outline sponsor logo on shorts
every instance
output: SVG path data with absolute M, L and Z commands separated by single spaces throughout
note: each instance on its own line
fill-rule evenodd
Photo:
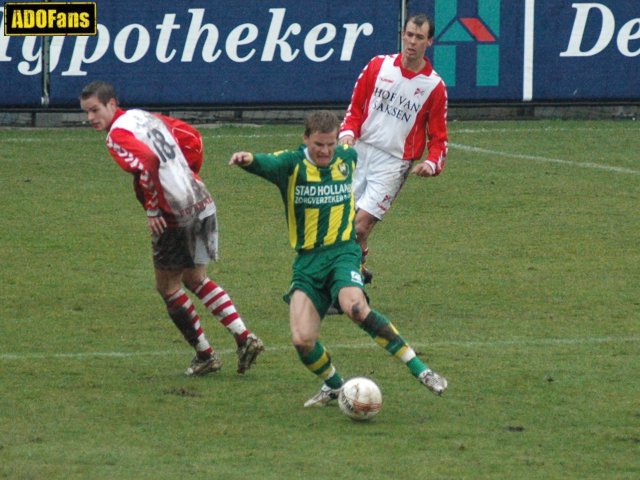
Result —
M 352 281 L 361 285 L 364 285 L 362 278 L 361 273 L 357 271 L 352 271 L 351 273 L 351 277 Z

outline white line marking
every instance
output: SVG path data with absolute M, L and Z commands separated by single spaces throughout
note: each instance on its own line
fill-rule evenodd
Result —
M 640 337 L 592 337 L 590 338 L 565 338 L 533 339 L 519 339 L 492 341 L 458 341 L 424 342 L 410 343 L 411 346 L 417 349 L 426 348 L 443 348 L 450 347 L 473 348 L 500 348 L 512 346 L 532 347 L 574 345 L 588 345 L 608 343 L 635 343 L 640 342 Z M 148 351 L 130 352 L 88 352 L 66 353 L 54 353 L 0 354 L 0 361 L 15 361 L 39 359 L 70 359 L 75 360 L 89 358 L 121 358 L 188 355 L 190 350 L 186 347 L 182 350 Z M 333 344 L 329 346 L 333 350 L 374 349 L 379 347 L 374 343 L 369 342 L 365 344 Z M 266 345 L 266 351 L 289 351 L 294 348 L 290 345 L 282 345 L 272 346 Z M 235 350 L 229 349 L 217 349 L 222 354 L 235 354 Z
M 512 134 L 531 133 L 545 133 L 549 132 L 554 133 L 569 132 L 612 132 L 631 131 L 635 134 L 638 130 L 637 122 L 613 122 L 609 123 L 605 122 L 601 122 L 596 126 L 591 127 L 587 126 L 581 127 L 563 127 L 544 125 L 512 128 L 499 127 L 495 126 L 498 122 L 487 120 L 479 122 L 490 127 L 462 127 L 465 122 L 453 123 L 449 123 L 449 132 L 455 134 L 464 133 L 477 134 L 508 133 Z M 532 125 L 531 121 L 524 121 L 519 123 Z M 502 120 L 498 123 L 504 123 Z
M 577 162 L 568 160 L 538 156 L 513 153 L 492 150 L 466 145 L 454 143 L 448 143 L 449 147 L 457 148 L 466 151 L 503 157 L 521 159 L 549 163 L 554 163 L 572 166 L 576 167 L 596 169 L 619 173 L 640 175 L 640 171 L 627 168 L 588 162 Z

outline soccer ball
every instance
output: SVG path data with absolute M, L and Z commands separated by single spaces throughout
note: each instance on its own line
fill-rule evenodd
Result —
M 340 392 L 338 400 L 339 406 L 342 412 L 353 420 L 360 421 L 368 420 L 375 416 L 380 410 L 382 406 L 382 395 L 380 390 L 376 383 L 370 379 L 363 377 L 355 377 L 344 383 Z

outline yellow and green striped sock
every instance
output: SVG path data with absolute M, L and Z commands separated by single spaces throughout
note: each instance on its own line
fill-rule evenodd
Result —
M 409 346 L 399 333 L 395 326 L 382 314 L 373 309 L 359 326 L 372 337 L 377 344 L 389 352 L 389 353 L 403 362 L 415 377 L 428 368 L 417 356 L 413 348 Z
M 304 355 L 299 354 L 299 358 L 308 370 L 323 380 L 325 384 L 331 388 L 336 389 L 341 387 L 343 380 L 333 364 L 328 350 L 318 341 L 317 341 L 313 349 L 308 354 Z

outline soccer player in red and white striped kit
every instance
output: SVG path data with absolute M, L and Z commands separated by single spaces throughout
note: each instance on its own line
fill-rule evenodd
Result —
M 222 359 L 209 343 L 203 331 L 198 314 L 183 285 L 200 299 L 206 307 L 235 338 L 238 358 L 237 373 L 244 373 L 255 361 L 264 348 L 262 341 L 246 327 L 233 302 L 224 289 L 208 277 L 207 264 L 218 259 L 218 233 L 216 207 L 212 197 L 198 174 L 203 163 L 203 147 L 200 133 L 192 126 L 178 119 L 137 109 L 124 110 L 119 107 L 115 90 L 111 84 L 98 80 L 85 86 L 80 95 L 81 108 L 86 112 L 89 123 L 95 130 L 108 132 L 106 142 L 109 152 L 120 167 L 134 176 L 134 192 L 146 211 L 148 225 L 152 236 L 152 248 L 157 290 L 164 300 L 170 317 L 187 341 L 195 350 L 195 356 L 185 373 L 190 376 L 202 375 L 219 370 L 222 365 Z
M 408 17 L 403 28 L 401 53 L 375 56 L 363 69 L 356 82 L 350 103 L 340 129 L 339 143 L 354 146 L 358 154 L 358 162 L 353 181 L 357 212 L 355 222 L 358 242 L 363 252 L 362 272 L 366 284 L 371 281 L 372 275 L 365 265 L 368 248 L 367 244 L 370 233 L 387 212 L 396 198 L 410 173 L 423 177 L 432 177 L 440 174 L 444 168 L 448 142 L 447 119 L 447 95 L 446 86 L 425 55 L 426 49 L 433 45 L 434 23 L 427 15 L 420 13 Z M 420 162 L 426 147 L 428 151 L 425 159 Z

